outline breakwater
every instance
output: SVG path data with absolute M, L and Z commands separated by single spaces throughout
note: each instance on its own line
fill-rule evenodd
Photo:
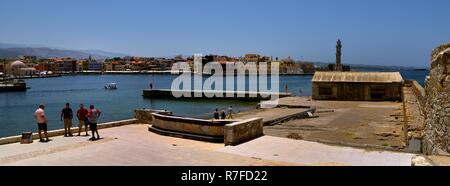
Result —
M 147 98 L 166 98 L 189 99 L 218 99 L 218 98 L 226 100 L 226 99 L 231 100 L 251 100 L 255 101 L 260 100 L 267 100 L 271 99 L 271 95 L 279 98 L 291 96 L 291 93 L 258 92 L 248 91 L 230 91 L 208 90 L 175 90 L 165 89 L 153 90 L 147 89 L 143 91 L 143 96 Z M 183 95 L 180 97 L 176 97 L 173 95 Z

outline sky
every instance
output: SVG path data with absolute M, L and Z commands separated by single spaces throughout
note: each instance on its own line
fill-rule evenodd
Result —
M 393 65 L 420 67 L 428 67 L 431 50 L 441 44 L 450 42 L 450 0 L 268 0 L 50 0 L 0 0 L 0 43 L 39 45 L 69 49 L 97 49 L 139 56 L 173 56 L 179 54 L 189 55 L 198 54 L 214 54 L 234 56 L 241 56 L 247 53 L 253 53 L 282 58 L 289 57 L 299 60 L 330 62 L 335 61 L 335 47 L 337 39 L 341 39 L 343 43 L 343 62 L 350 64 Z

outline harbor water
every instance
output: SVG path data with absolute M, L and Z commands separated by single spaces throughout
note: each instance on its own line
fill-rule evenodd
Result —
M 141 108 L 162 109 L 173 111 L 176 115 L 203 118 L 211 118 L 212 114 L 216 108 L 221 110 L 233 106 L 234 112 L 241 112 L 255 109 L 258 103 L 256 102 L 229 100 L 194 100 L 160 99 L 147 99 L 142 97 L 142 89 L 149 89 L 149 84 L 152 83 L 154 89 L 171 89 L 172 81 L 178 76 L 170 75 L 150 75 L 78 75 L 41 79 L 27 79 L 26 84 L 32 88 L 25 92 L 8 92 L 0 93 L 0 137 L 16 135 L 29 131 L 36 131 L 37 127 L 33 115 L 38 105 L 42 103 L 46 105 L 46 114 L 49 120 L 48 126 L 50 130 L 63 128 L 63 124 L 60 120 L 60 112 L 66 102 L 71 103 L 71 106 L 75 113 L 81 103 L 88 107 L 91 103 L 103 112 L 99 122 L 115 121 L 132 118 L 134 109 Z M 296 76 L 280 76 L 279 87 L 280 92 L 284 92 L 287 84 L 288 91 L 294 95 L 311 96 L 311 82 L 312 76 L 294 75 Z M 427 71 L 405 71 L 401 73 L 405 79 L 414 79 L 423 84 Z M 109 83 L 117 83 L 118 90 L 105 90 L 104 86 Z M 73 127 L 77 127 L 77 122 L 75 118 Z

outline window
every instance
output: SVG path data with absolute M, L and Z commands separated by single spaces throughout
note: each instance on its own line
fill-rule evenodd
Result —
M 319 86 L 319 95 L 324 96 L 328 96 L 332 95 L 332 87 L 328 86 Z

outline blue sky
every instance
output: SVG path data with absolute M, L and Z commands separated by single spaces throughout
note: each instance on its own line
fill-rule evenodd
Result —
M 0 0 L 0 43 L 34 44 L 71 49 L 96 49 L 142 56 L 172 56 L 178 54 L 210 53 L 237 56 L 247 53 L 258 53 L 270 56 L 286 57 L 290 56 L 296 59 L 331 62 L 335 59 L 335 43 L 338 38 L 343 39 L 343 63 L 389 65 L 418 66 L 427 67 L 432 48 L 450 41 L 450 1 L 444 0 L 275 0 L 126 0 Z

